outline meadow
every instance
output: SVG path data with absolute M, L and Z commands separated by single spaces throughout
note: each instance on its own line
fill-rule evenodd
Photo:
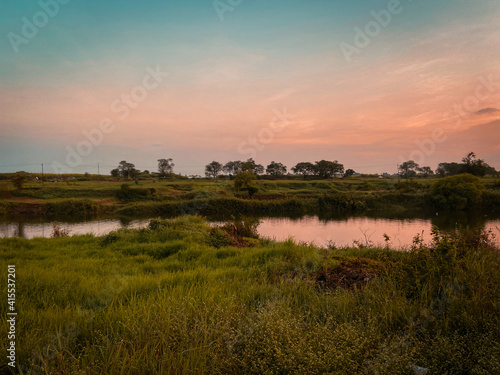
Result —
M 235 221 L 214 229 L 200 216 L 183 216 L 175 219 L 151 221 L 148 229 L 116 231 L 104 237 L 82 236 L 27 240 L 18 238 L 0 239 L 0 256 L 2 269 L 13 263 L 16 267 L 18 325 L 17 373 L 26 374 L 418 374 L 489 374 L 500 373 L 500 273 L 500 254 L 487 233 L 442 234 L 436 227 L 433 244 L 424 244 L 417 236 L 412 247 L 407 249 L 371 248 L 319 248 L 313 245 L 256 238 L 253 221 Z M 6 304 L 1 303 L 2 337 L 6 335 Z M 1 373 L 10 374 L 4 354 L 0 362 Z M 1 352 L 6 353 L 6 340 L 1 339 Z
M 237 213 L 261 215 L 319 213 L 323 211 L 346 212 L 387 209 L 395 211 L 406 209 L 433 209 L 430 193 L 432 187 L 439 179 L 434 178 L 407 180 L 399 180 L 395 178 L 383 178 L 359 177 L 324 180 L 304 180 L 300 178 L 284 180 L 274 180 L 260 179 L 254 182 L 258 192 L 251 198 L 245 190 L 235 191 L 233 181 L 226 179 L 215 180 L 163 179 L 145 178 L 134 181 L 113 179 L 100 176 L 79 177 L 78 179 L 52 182 L 33 181 L 34 175 L 19 191 L 8 179 L 0 180 L 0 215 L 33 215 L 45 217 L 59 217 L 66 216 L 90 217 L 102 215 L 120 215 L 132 217 L 143 216 L 173 216 L 183 214 L 198 213 L 209 215 L 216 212 L 230 215 Z M 500 206 L 500 183 L 498 178 L 482 178 L 479 183 L 484 187 L 483 198 L 484 207 Z M 475 202 L 476 207 L 482 202 Z

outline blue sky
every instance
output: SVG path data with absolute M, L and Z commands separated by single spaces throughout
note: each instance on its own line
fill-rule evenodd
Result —
M 335 159 L 366 172 L 393 170 L 400 159 L 409 157 L 419 141 L 431 137 L 433 129 L 445 127 L 442 116 L 456 103 L 460 103 L 473 93 L 479 77 L 499 76 L 500 10 L 499 1 L 401 1 L 399 14 L 392 14 L 390 23 L 348 62 L 339 46 L 343 42 L 354 46 L 355 28 L 363 29 L 374 20 L 372 13 L 386 10 L 392 1 L 356 1 L 243 0 L 220 18 L 211 0 L 174 1 L 108 1 L 72 0 L 62 6 L 43 28 L 15 53 L 8 36 L 10 32 L 22 36 L 23 16 L 31 21 L 41 8 L 37 1 L 0 2 L 0 172 L 16 170 L 23 165 L 65 163 L 69 148 L 74 149 L 85 139 L 81 132 L 98 128 L 101 119 L 115 116 L 109 105 L 142 82 L 149 67 L 160 67 L 171 75 L 124 119 L 116 122 L 116 128 L 72 169 L 81 172 L 97 163 L 113 166 L 123 159 L 133 162 L 141 169 L 154 169 L 157 158 L 173 157 L 181 174 L 202 173 L 204 165 L 214 159 L 222 162 L 249 157 L 250 146 L 240 146 L 269 126 L 275 111 L 286 107 L 296 118 L 269 142 L 254 150 L 256 159 L 264 164 L 276 159 L 291 167 L 300 160 Z M 420 161 L 435 168 L 439 161 L 460 159 L 471 148 L 499 169 L 500 165 L 499 149 L 489 145 L 484 129 L 499 119 L 498 113 L 467 115 L 460 129 L 444 128 L 450 139 Z M 480 108 L 500 107 L 496 90 L 479 103 Z M 477 143 L 467 145 L 471 131 Z

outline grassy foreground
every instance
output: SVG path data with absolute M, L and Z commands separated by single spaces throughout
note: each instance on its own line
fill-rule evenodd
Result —
M 448 237 L 437 233 L 434 243 L 428 247 L 417 240 L 409 251 L 369 248 L 322 249 L 310 245 L 243 237 L 252 235 L 250 227 L 229 225 L 224 229 L 213 229 L 200 217 L 186 216 L 171 220 L 153 220 L 147 230 L 120 230 L 104 237 L 82 236 L 29 240 L 14 238 L 0 240 L 0 253 L 2 276 L 8 264 L 16 264 L 17 296 L 17 373 L 31 374 L 417 374 L 428 369 L 430 374 L 500 374 L 500 254 L 484 234 Z M 10 374 L 6 361 L 6 303 L 1 303 L 2 330 L 0 372 Z

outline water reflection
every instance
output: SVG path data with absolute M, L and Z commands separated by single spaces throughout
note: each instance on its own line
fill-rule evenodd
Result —
M 384 234 L 389 236 L 391 246 L 398 247 L 410 245 L 416 234 L 422 234 L 425 241 L 429 241 L 431 237 L 430 233 L 433 225 L 437 225 L 440 229 L 448 231 L 460 229 L 490 229 L 500 237 L 500 217 L 479 212 L 439 213 L 409 212 L 405 211 L 358 215 L 333 215 L 282 217 L 270 217 L 260 218 L 259 233 L 263 236 L 283 240 L 291 237 L 300 242 L 314 243 L 320 246 L 324 246 L 332 242 L 339 246 L 352 246 L 354 241 L 364 244 L 385 245 Z M 147 226 L 150 218 L 133 219 L 124 217 L 87 221 L 74 221 L 66 220 L 58 222 L 60 228 L 69 231 L 69 235 L 91 234 L 100 236 L 121 228 L 141 228 Z M 41 220 L 11 220 L 0 222 L 0 237 L 22 237 L 26 238 L 43 237 L 51 237 L 53 230 L 53 222 Z M 223 217 L 210 217 L 210 221 L 219 222 L 231 219 Z
M 258 229 L 261 235 L 279 240 L 283 240 L 292 237 L 295 241 L 313 243 L 319 246 L 325 246 L 332 243 L 338 246 L 351 246 L 357 243 L 365 245 L 385 245 L 385 235 L 389 236 L 389 243 L 391 247 L 405 247 L 411 245 L 415 236 L 420 233 L 426 243 L 432 239 L 431 232 L 432 226 L 441 224 L 443 229 L 445 223 L 439 220 L 421 219 L 392 219 L 359 217 L 333 221 L 326 221 L 316 217 L 306 217 L 299 219 L 263 219 Z M 483 221 L 482 225 L 467 226 L 455 225 L 459 222 L 448 222 L 447 230 L 464 229 L 482 229 L 491 230 L 499 235 L 500 220 Z

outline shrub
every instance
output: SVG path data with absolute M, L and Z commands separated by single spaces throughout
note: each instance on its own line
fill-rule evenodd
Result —
M 144 199 L 151 196 L 151 192 L 150 189 L 141 188 L 137 188 L 133 189 L 127 184 L 122 184 L 120 190 L 118 190 L 116 194 L 117 198 L 121 201 L 125 201 L 136 200 Z
M 216 227 L 217 228 L 212 228 L 208 237 L 207 241 L 208 245 L 214 247 L 218 249 L 224 247 L 233 245 L 233 240 L 228 233 L 220 228 Z
M 459 175 L 447 177 L 439 180 L 432 185 L 430 191 L 430 196 L 435 206 L 439 208 L 452 209 L 465 209 L 481 203 L 482 195 L 484 188 L 478 177 L 468 174 Z
M 17 175 L 12 179 L 13 186 L 14 185 L 17 190 L 22 190 L 25 182 L 26 182 L 27 178 L 25 175 L 21 174 Z
M 250 184 L 247 188 L 248 193 L 251 199 L 253 196 L 253 195 L 257 193 L 259 189 L 256 187 L 251 185 Z

